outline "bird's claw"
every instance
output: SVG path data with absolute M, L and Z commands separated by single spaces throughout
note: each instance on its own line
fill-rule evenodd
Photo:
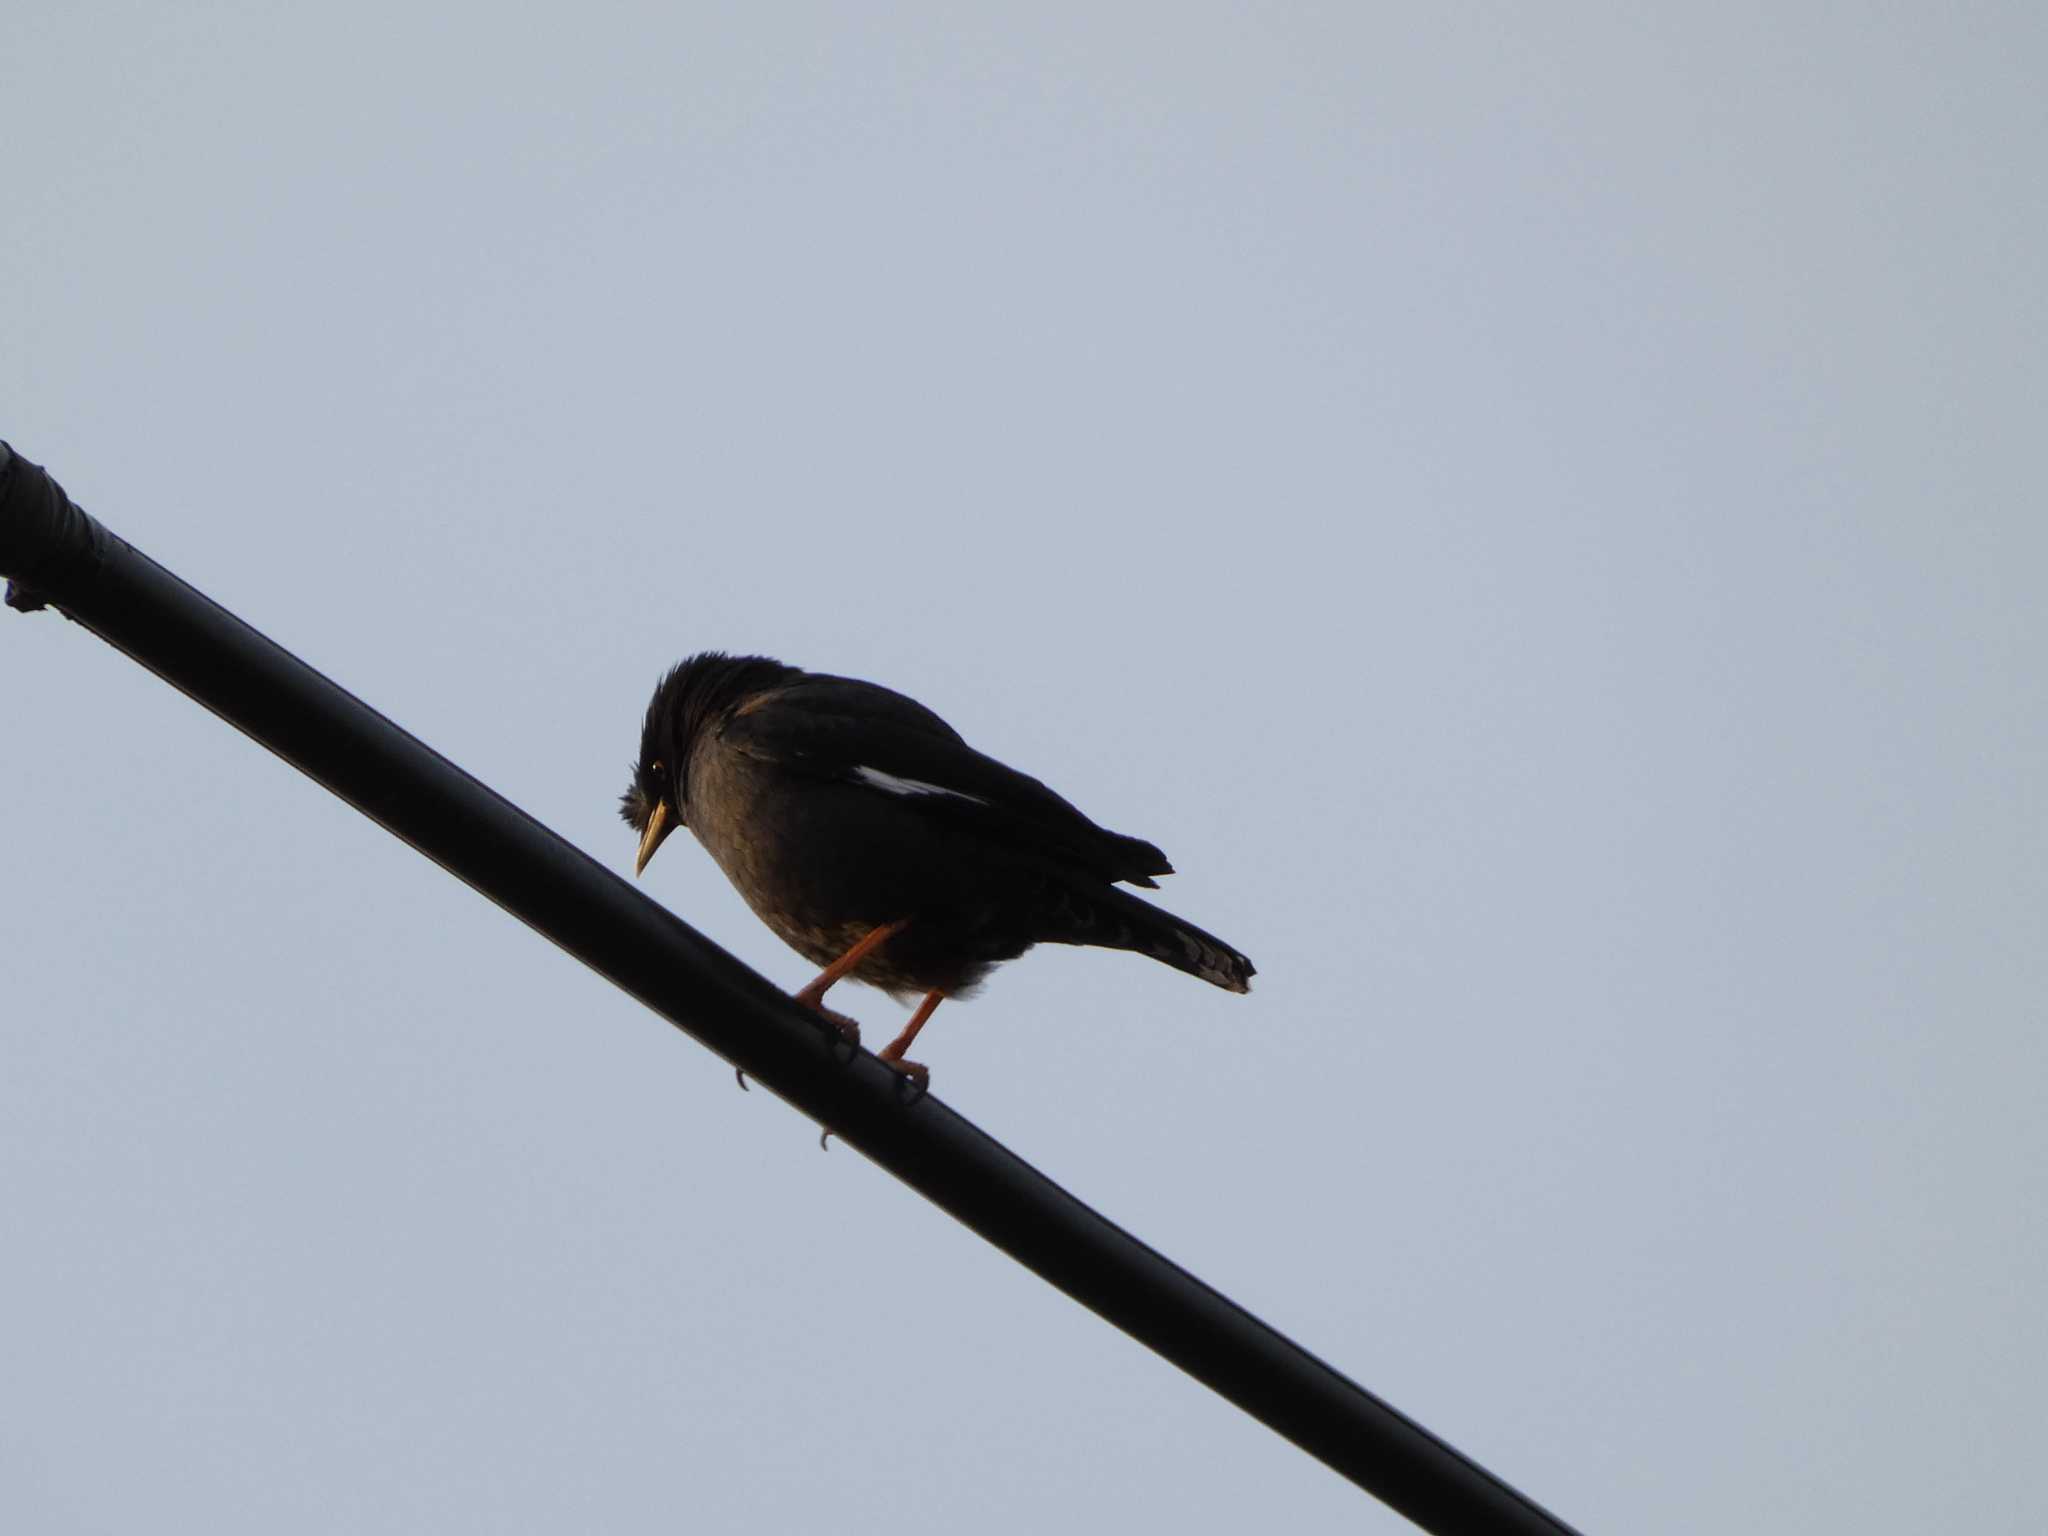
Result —
M 860 1029 L 858 1023 L 850 1017 L 825 1008 L 821 1005 L 817 1005 L 816 1010 L 838 1033 L 840 1037 L 850 1044 L 858 1046 L 860 1042 Z
M 906 1086 L 913 1090 L 905 1102 L 914 1103 L 929 1091 L 929 1069 L 921 1063 L 884 1054 L 877 1058 L 901 1076 Z
M 841 1065 L 849 1064 L 857 1053 L 860 1043 L 860 1031 L 858 1023 L 852 1018 L 825 1007 L 820 1001 L 806 997 L 800 993 L 795 999 L 818 1015 L 835 1033 L 832 1042 Z

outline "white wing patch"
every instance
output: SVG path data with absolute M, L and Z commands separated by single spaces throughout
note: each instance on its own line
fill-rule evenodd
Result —
M 987 800 L 954 789 L 920 780 L 900 777 L 866 765 L 857 765 L 853 770 L 855 777 L 865 784 L 899 796 L 939 796 L 958 799 L 987 806 Z

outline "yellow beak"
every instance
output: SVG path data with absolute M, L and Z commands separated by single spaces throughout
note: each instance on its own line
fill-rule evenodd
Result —
M 678 823 L 671 821 L 666 801 L 658 801 L 653 808 L 639 845 L 635 867 L 636 878 L 640 875 L 660 844 Z

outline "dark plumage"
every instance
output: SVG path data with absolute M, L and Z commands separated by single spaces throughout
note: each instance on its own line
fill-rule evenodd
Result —
M 1099 827 L 1043 784 L 975 751 L 937 715 L 905 696 L 866 682 L 804 671 L 767 658 L 707 652 L 689 658 L 665 675 L 650 701 L 622 816 L 641 836 L 636 873 L 677 825 L 688 826 L 760 918 L 797 951 L 826 969 L 797 997 L 822 1012 L 825 989 L 848 975 L 899 996 L 922 994 L 918 1011 L 881 1057 L 922 1078 L 902 1053 L 942 998 L 967 994 L 997 965 L 1045 941 L 1140 952 L 1231 991 L 1246 992 L 1255 968 L 1244 955 L 1192 925 L 1115 887 L 1118 881 L 1149 888 L 1172 869 L 1158 847 Z

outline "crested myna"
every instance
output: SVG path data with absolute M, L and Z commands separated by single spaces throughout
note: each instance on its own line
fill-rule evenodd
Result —
M 823 1009 L 830 985 L 846 976 L 920 1002 L 901 1034 L 879 1055 L 921 1083 L 928 1074 L 903 1055 L 941 1000 L 968 994 L 994 966 L 1046 941 L 1140 952 L 1232 992 L 1246 992 L 1255 967 L 1242 953 L 1192 925 L 1117 888 L 1117 881 L 1150 888 L 1172 868 L 1157 846 L 1103 829 L 1043 784 L 972 749 L 935 713 L 899 693 L 866 682 L 803 671 L 768 658 L 708 652 L 687 659 L 663 677 L 649 705 L 622 816 L 640 835 L 636 874 L 676 826 L 688 826 L 759 917 L 781 938 L 824 971 L 796 996 L 851 1033 L 851 1023 Z

